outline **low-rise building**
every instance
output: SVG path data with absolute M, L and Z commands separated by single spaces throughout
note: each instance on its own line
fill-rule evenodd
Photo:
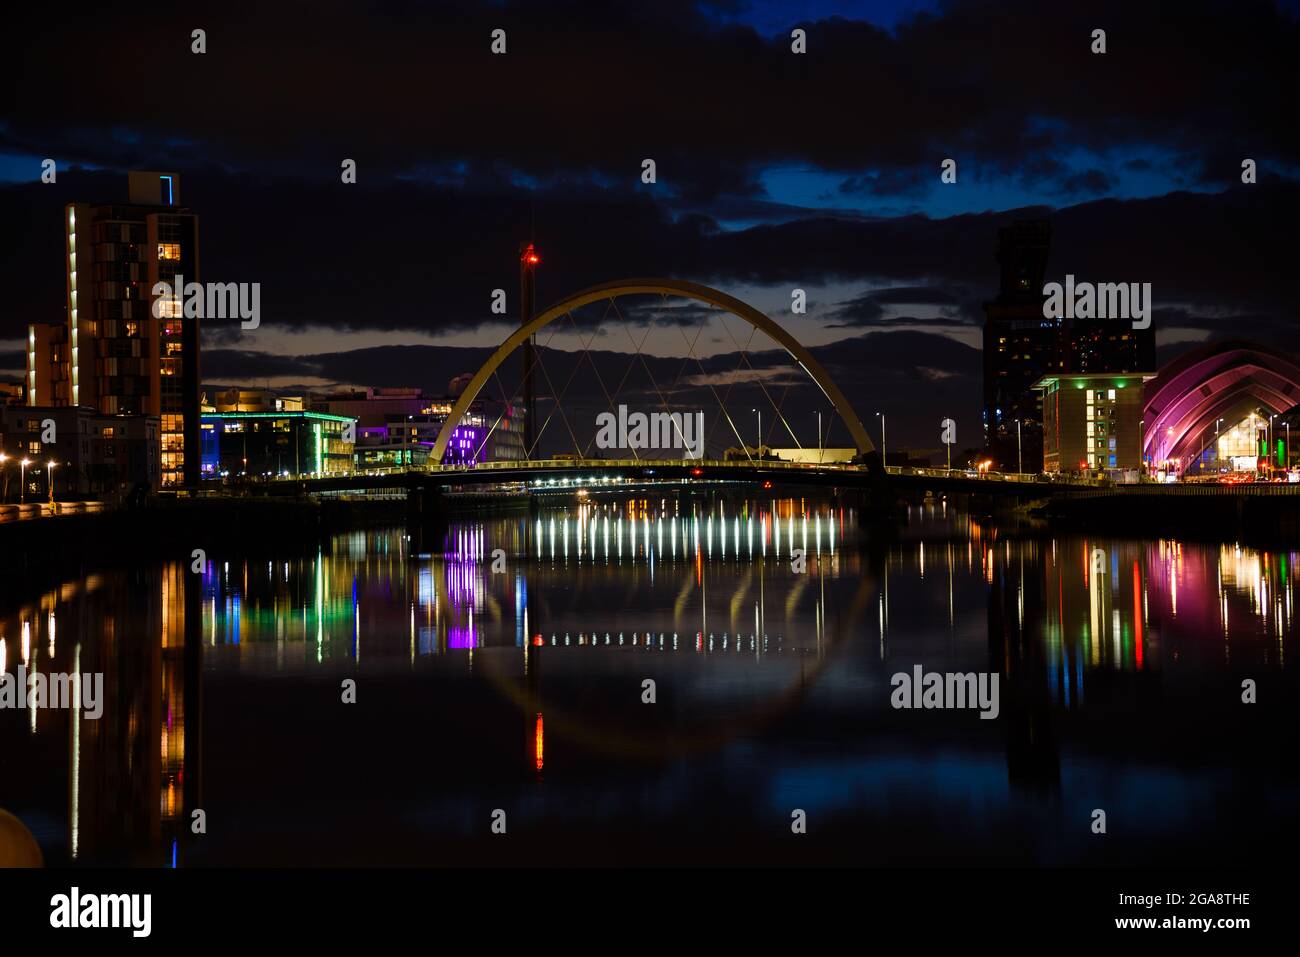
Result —
M 138 486 L 157 488 L 160 482 L 160 417 L 155 415 L 105 415 L 85 406 L 41 406 L 11 405 L 0 407 L 0 472 L 10 499 L 16 496 L 20 483 L 26 486 L 25 495 L 48 497 L 52 482 L 56 498 L 104 497 L 129 491 Z
M 308 411 L 241 412 L 209 412 L 202 415 L 202 471 L 204 479 L 301 475 L 323 475 L 348 472 L 354 469 L 355 418 Z
M 1043 377 L 1034 385 L 1042 394 L 1044 437 L 1044 471 L 1058 473 L 1091 471 L 1120 472 L 1142 469 L 1143 384 L 1152 374 L 1096 375 L 1063 373 Z
M 357 422 L 356 467 L 361 470 L 426 464 L 430 453 L 464 383 L 455 379 L 451 387 L 452 395 L 442 398 L 425 396 L 418 388 L 352 390 L 310 400 L 310 408 L 321 412 L 354 418 Z M 523 459 L 523 406 L 479 396 L 471 404 L 454 431 L 442 461 L 447 464 Z

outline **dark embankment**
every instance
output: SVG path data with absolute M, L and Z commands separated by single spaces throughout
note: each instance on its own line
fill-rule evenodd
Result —
M 1056 527 L 1076 531 L 1089 531 L 1129 537 L 1165 537 L 1191 541 L 1233 541 L 1268 547 L 1295 547 L 1300 545 L 1300 487 L 1272 485 L 1242 486 L 1191 485 L 1187 486 L 1132 486 L 1083 492 L 1051 499 L 1041 513 Z
M 189 563 L 196 548 L 208 554 L 236 553 L 244 557 L 285 557 L 316 548 L 334 534 L 356 528 L 401 524 L 406 516 L 404 500 L 363 501 L 249 498 L 159 500 L 144 507 L 0 524 L 0 573 L 5 583 L 0 595 L 27 594 L 28 587 L 109 567 L 158 560 L 182 560 Z

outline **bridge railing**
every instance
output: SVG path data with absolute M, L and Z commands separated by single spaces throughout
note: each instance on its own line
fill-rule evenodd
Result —
M 550 458 L 527 460 L 507 460 L 462 464 L 444 464 L 429 466 L 396 466 L 384 468 L 333 472 L 317 475 L 272 476 L 267 481 L 278 483 L 359 478 L 376 478 L 403 474 L 451 476 L 488 472 L 503 473 L 549 471 L 582 472 L 626 469 L 652 472 L 657 469 L 697 469 L 703 472 L 722 470 L 758 470 L 763 472 L 860 474 L 868 468 L 860 464 L 837 462 L 819 463 L 764 459 L 584 459 Z M 900 466 L 885 466 L 885 474 L 900 477 L 971 480 L 983 482 L 1033 484 L 1049 487 L 1065 486 L 1104 489 L 1115 485 L 1109 478 L 1056 477 L 1043 473 L 986 472 L 974 469 Z

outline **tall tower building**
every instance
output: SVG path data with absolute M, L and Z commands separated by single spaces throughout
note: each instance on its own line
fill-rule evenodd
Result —
M 67 387 L 61 403 L 91 407 L 103 414 L 156 414 L 161 420 L 161 481 L 162 485 L 196 484 L 200 481 L 201 443 L 199 361 L 199 319 L 184 317 L 181 300 L 172 297 L 160 304 L 160 317 L 154 318 L 152 290 L 157 282 L 171 283 L 180 274 L 186 283 L 199 280 L 198 216 L 180 205 L 180 178 L 172 172 L 130 172 L 128 204 L 71 203 L 66 207 L 67 263 Z M 44 356 L 32 359 L 39 383 Z
M 1153 372 L 1156 368 L 1154 328 L 1132 329 L 1131 322 L 1121 319 L 1072 319 L 1066 318 L 1063 335 L 1065 367 L 1068 372 L 1090 375 Z
M 1050 224 L 1045 221 L 1024 221 L 999 229 L 997 256 L 1001 277 L 998 297 L 984 304 L 985 318 L 983 334 L 984 404 L 982 413 L 985 442 L 998 468 L 1036 472 L 1042 468 L 1042 397 L 1033 387 L 1042 376 L 1062 370 L 1061 322 L 1043 317 L 1043 288 L 1050 243 Z

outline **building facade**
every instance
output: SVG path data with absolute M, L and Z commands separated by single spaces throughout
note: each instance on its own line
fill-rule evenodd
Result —
M 1146 386 L 1144 452 L 1149 468 L 1175 475 L 1207 475 L 1230 471 L 1270 471 L 1287 467 L 1291 460 L 1288 437 L 1300 422 L 1293 413 L 1300 396 L 1300 360 L 1262 345 L 1238 340 L 1223 340 L 1192 348 L 1165 364 Z
M 1037 472 L 1043 460 L 1043 423 L 1042 398 L 1033 385 L 1044 376 L 1063 371 L 1060 322 L 1043 317 L 1043 288 L 1050 243 L 1050 225 L 1044 221 L 1020 222 L 999 230 L 996 258 L 1000 267 L 999 296 L 984 304 L 983 355 L 984 398 L 982 416 L 985 444 L 1000 469 L 1022 468 Z
M 27 381 L 29 405 L 82 406 L 102 415 L 157 416 L 161 424 L 160 481 L 162 485 L 194 484 L 200 476 L 199 365 L 199 317 L 185 315 L 179 297 L 166 297 L 154 316 L 155 284 L 173 282 L 178 274 L 188 282 L 200 279 L 198 217 L 180 204 L 180 178 L 174 173 L 131 172 L 128 204 L 70 203 L 65 208 L 66 263 L 66 321 L 59 325 L 36 325 L 29 328 Z
M 229 478 L 265 478 L 290 475 L 326 475 L 353 471 L 355 419 L 304 410 L 275 412 L 213 412 L 202 415 L 202 473 L 206 479 Z
M 0 408 L 0 451 L 7 489 L 17 489 L 17 481 L 26 484 L 26 495 L 48 496 L 51 481 L 56 497 L 101 497 L 128 492 L 137 486 L 158 487 L 160 475 L 161 424 L 157 416 L 135 415 L 104 415 L 85 407 L 49 407 L 13 405 Z M 25 469 L 20 466 L 23 459 L 29 463 Z
M 1150 376 L 1122 376 L 1061 374 L 1044 377 L 1037 386 L 1042 396 L 1044 471 L 1056 473 L 1099 471 L 1114 473 L 1142 469 L 1143 381 Z
M 984 424 L 987 447 L 1000 469 L 1053 470 L 1047 463 L 1045 391 L 1037 386 L 1045 378 L 1066 374 L 1074 376 L 1149 376 L 1155 368 L 1154 328 L 1136 329 L 1126 319 L 1090 319 L 1044 316 L 1044 291 L 1050 242 L 1050 225 L 1044 221 L 1018 222 L 999 231 L 998 258 L 1001 274 L 999 296 L 986 304 L 983 349 L 984 373 Z
M 426 396 L 417 388 L 393 389 L 367 389 L 339 393 L 310 400 L 311 409 L 357 420 L 357 468 L 362 470 L 425 464 L 441 430 L 456 401 L 455 395 L 439 398 Z M 521 405 L 480 397 L 472 403 L 454 432 L 443 459 L 443 464 L 463 464 L 486 461 L 519 460 L 524 457 L 523 434 L 523 410 Z

